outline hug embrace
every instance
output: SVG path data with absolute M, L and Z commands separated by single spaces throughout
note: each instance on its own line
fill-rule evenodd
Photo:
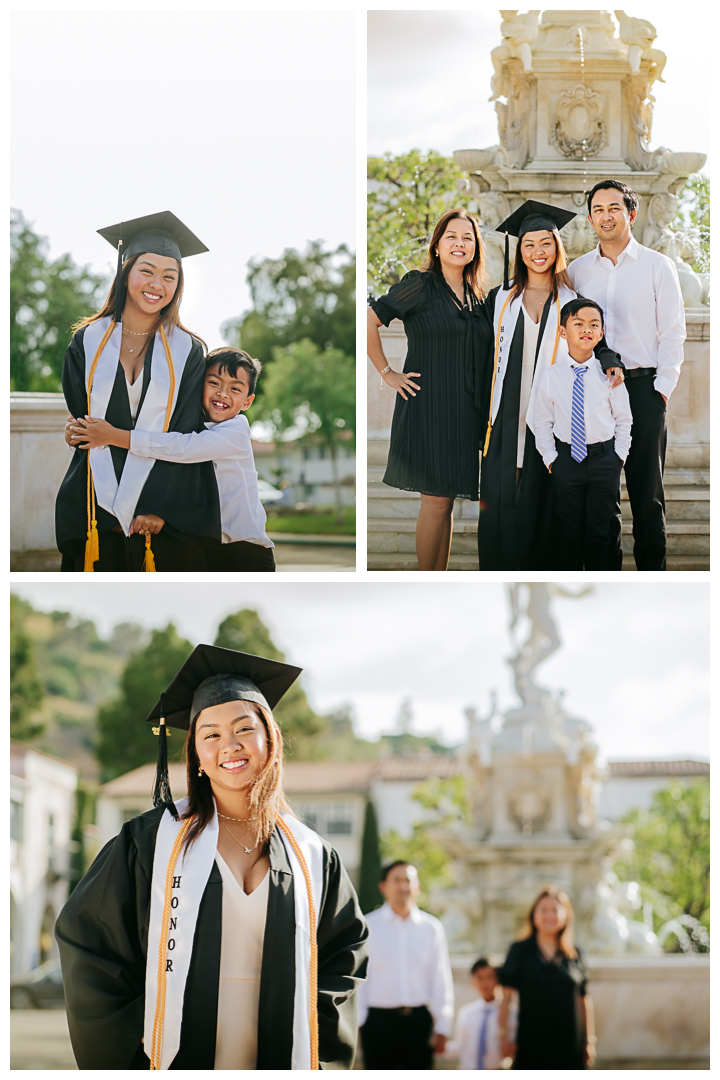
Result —
M 251 406 L 261 364 L 242 350 L 226 347 L 208 353 L 204 342 L 181 325 L 179 312 L 183 290 L 182 259 L 208 250 L 172 213 L 163 212 L 98 231 L 118 250 L 117 274 L 102 310 L 78 322 L 63 362 L 62 387 L 70 413 L 65 436 L 74 453 L 56 499 L 56 538 L 64 572 L 209 571 L 274 572 L 273 544 L 265 533 L 266 517 L 260 501 L 246 410 Z
M 478 221 L 464 209 L 449 210 L 435 226 L 423 268 L 409 273 L 384 296 L 372 301 L 368 315 L 368 355 L 385 382 L 397 392 L 385 484 L 422 494 L 415 538 L 419 570 L 448 570 L 454 498 L 479 500 L 478 544 L 479 570 L 622 570 L 620 483 L 623 466 L 633 521 L 634 560 L 638 570 L 666 570 L 666 534 L 663 477 L 667 438 L 666 407 L 679 378 L 685 337 L 684 307 L 676 266 L 667 256 L 638 244 L 632 233 L 640 196 L 622 182 L 610 179 L 597 183 L 587 197 L 587 217 L 598 238 L 597 247 L 568 265 L 560 231 L 576 214 L 530 199 L 496 228 L 505 235 L 504 283 L 490 290 Z M 393 370 L 384 353 L 378 328 L 396 319 L 403 321 L 409 347 L 403 372 Z M 509 234 L 517 237 L 513 275 L 509 274 Z

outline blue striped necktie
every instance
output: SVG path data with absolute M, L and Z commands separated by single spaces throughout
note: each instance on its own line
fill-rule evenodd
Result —
M 587 456 L 586 436 L 584 413 L 584 386 L 582 377 L 587 371 L 586 366 L 576 366 L 574 370 L 574 377 L 571 416 L 571 457 L 578 463 L 582 462 Z
M 483 1011 L 478 1048 L 478 1052 L 477 1069 L 481 1070 L 485 1070 L 485 1060 L 487 1049 L 487 1031 L 490 1014 L 490 1008 L 484 1004 Z

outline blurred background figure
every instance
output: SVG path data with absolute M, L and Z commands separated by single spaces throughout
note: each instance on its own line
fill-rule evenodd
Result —
M 379 889 L 385 901 L 382 907 L 366 915 L 370 931 L 368 979 L 359 998 L 359 1022 L 365 1069 L 433 1069 L 433 1052 L 443 1054 L 452 1027 L 454 1000 L 453 982 L 445 933 L 439 920 L 418 908 L 415 902 L 421 889 L 416 866 L 397 860 L 382 870 Z
M 513 1069 L 582 1069 L 595 1060 L 595 1042 L 592 1002 L 586 991 L 587 975 L 580 955 L 573 943 L 573 912 L 567 895 L 555 886 L 549 885 L 542 890 L 532 905 L 519 939 L 512 945 L 498 978 L 505 990 L 499 1016 L 499 1031 L 502 1057 L 513 1057 Z M 519 1012 L 516 1044 L 512 1040 L 509 1024 L 509 1010 L 515 993 L 519 994 Z
M 503 1057 L 499 1032 L 499 1015 L 502 998 L 499 988 L 496 970 L 485 957 L 475 961 L 470 971 L 471 981 L 479 997 L 461 1007 L 457 1015 L 454 1038 L 447 1048 L 458 1055 L 461 1069 L 472 1070 L 497 1069 L 501 1067 Z M 506 1021 L 507 1042 L 514 1043 L 517 1024 L 517 1006 L 512 1002 Z

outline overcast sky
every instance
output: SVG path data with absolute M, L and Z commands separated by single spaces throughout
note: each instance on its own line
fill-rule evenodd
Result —
M 368 21 L 368 154 L 379 155 L 386 151 L 397 153 L 416 148 L 437 150 L 449 156 L 456 149 L 482 148 L 497 144 L 498 136 L 494 103 L 490 103 L 491 50 L 501 43 L 499 10 L 485 3 L 479 10 L 455 11 L 370 11 Z M 664 73 L 665 84 L 655 82 L 652 92 L 656 99 L 651 145 L 653 150 L 662 145 L 676 151 L 710 153 L 711 143 L 707 107 L 714 91 L 709 79 L 715 68 L 715 37 L 697 15 L 702 9 L 695 4 L 688 8 L 688 17 L 682 18 L 683 5 L 655 0 L 630 10 L 630 14 L 651 19 L 658 33 L 654 45 L 669 56 Z M 571 6 L 576 10 L 594 9 L 598 5 L 579 1 Z M 703 171 L 710 176 L 710 156 Z M 708 20 L 712 8 L 704 7 Z
M 412 698 L 417 733 L 436 732 L 451 744 L 462 740 L 465 730 L 464 707 L 471 705 L 486 713 L 491 690 L 497 689 L 501 708 L 517 703 L 506 659 L 511 652 L 507 597 L 504 584 L 366 583 L 359 584 L 270 582 L 244 585 L 109 583 L 79 581 L 68 584 L 13 582 L 13 590 L 42 610 L 63 609 L 94 620 L 103 636 L 119 621 L 134 621 L 148 627 L 164 626 L 170 619 L 193 644 L 212 641 L 221 618 L 245 606 L 257 609 L 289 661 L 305 668 L 304 682 L 313 706 L 324 713 L 348 703 L 354 707 L 358 733 L 370 738 L 392 729 L 403 698 Z M 627 582 L 595 585 L 593 594 L 579 599 L 556 598 L 553 607 L 564 645 L 538 671 L 538 681 L 549 688 L 566 691 L 565 706 L 571 713 L 591 721 L 602 754 L 611 759 L 708 757 L 709 753 L 708 707 L 709 593 L 705 584 Z
M 355 75 L 355 14 L 351 11 L 114 11 L 32 10 L 13 12 L 11 201 L 49 241 L 52 258 L 69 251 L 75 261 L 109 274 L 116 258 L 96 229 L 159 211 L 172 210 L 211 250 L 187 260 L 182 320 L 213 348 L 221 344 L 220 323 L 251 307 L 245 277 L 251 256 L 278 257 L 287 246 L 304 249 L 308 240 L 321 239 L 333 248 L 343 242 L 354 249 Z

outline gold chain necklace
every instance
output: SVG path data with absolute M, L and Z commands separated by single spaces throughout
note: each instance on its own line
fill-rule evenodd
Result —
M 238 840 L 234 836 L 229 828 L 223 821 L 220 822 L 232 838 L 238 845 L 242 847 L 246 854 L 251 854 L 258 846 L 258 842 L 251 848 L 247 847 Z
M 530 283 L 527 283 L 527 287 L 532 288 L 538 289 L 544 291 L 551 291 L 552 287 L 549 287 L 537 286 Z
M 257 820 L 257 815 L 242 819 L 235 818 L 228 815 L 224 815 L 218 812 L 218 816 L 227 820 L 239 822 L 246 822 L 250 821 Z

